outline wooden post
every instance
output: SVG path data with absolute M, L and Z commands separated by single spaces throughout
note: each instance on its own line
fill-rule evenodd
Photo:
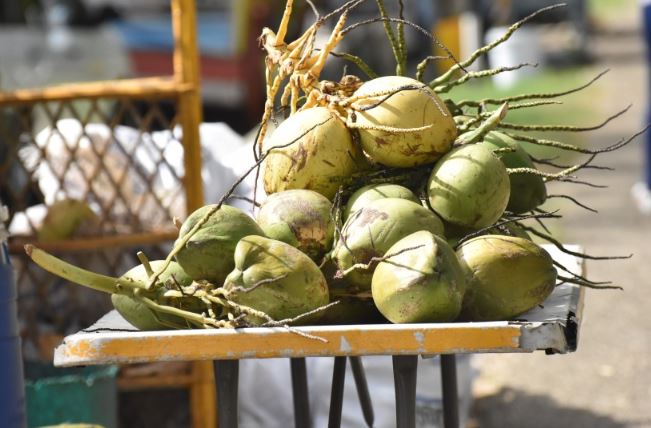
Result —
M 198 45 L 197 38 L 196 7 L 193 0 L 171 0 L 172 21 L 175 47 L 173 60 L 175 81 L 181 86 L 187 86 L 188 90 L 179 94 L 178 103 L 179 116 L 183 132 L 185 174 L 186 204 L 188 214 L 204 205 L 203 186 L 201 172 L 202 161 L 199 128 L 202 118 Z M 209 361 L 193 362 L 192 375 L 193 380 L 190 392 L 192 423 L 194 428 L 214 428 L 217 424 L 217 414 L 213 364 Z
M 199 130 L 199 125 L 202 120 L 200 89 L 199 57 L 198 50 L 196 20 L 196 8 L 193 0 L 172 0 L 171 4 L 172 20 L 175 48 L 174 49 L 174 78 L 179 85 L 188 87 L 187 91 L 179 94 L 178 103 L 179 116 L 183 132 L 183 137 L 185 168 L 185 182 L 188 214 L 204 204 L 202 179 L 201 174 L 201 148 Z

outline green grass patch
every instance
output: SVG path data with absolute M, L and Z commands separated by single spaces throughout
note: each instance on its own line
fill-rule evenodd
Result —
M 638 7 L 638 0 L 588 0 L 587 5 L 589 13 L 592 17 L 600 21 L 612 21 L 625 14 L 630 12 Z

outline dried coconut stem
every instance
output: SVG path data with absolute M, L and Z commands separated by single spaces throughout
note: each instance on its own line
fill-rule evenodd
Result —
M 489 77 L 497 75 L 505 72 L 514 71 L 526 67 L 537 67 L 538 63 L 522 63 L 515 66 L 507 66 L 485 70 L 468 72 L 458 79 L 432 88 L 437 93 L 446 93 L 455 87 L 465 83 L 471 79 Z
M 338 271 L 335 275 L 335 278 L 342 278 L 354 271 L 359 269 L 364 270 L 368 270 L 372 268 L 376 265 L 381 262 L 385 262 L 390 258 L 406 252 L 418 249 L 424 246 L 424 244 L 406 248 L 399 251 L 379 257 L 380 256 L 373 257 L 366 263 L 357 263 L 346 269 L 342 271 Z
M 480 56 L 488 52 L 497 46 L 508 40 L 512 35 L 516 31 L 524 24 L 540 14 L 550 10 L 565 6 L 564 2 L 559 4 L 553 5 L 538 10 L 519 21 L 511 25 L 501 37 L 494 41 L 478 49 L 472 53 L 468 59 L 451 67 L 447 72 L 430 82 L 429 86 L 432 87 L 438 86 L 447 82 L 459 71 L 471 66 Z
M 534 228 L 518 223 L 520 227 L 527 231 L 547 241 L 563 252 L 570 255 L 581 258 L 585 259 L 594 260 L 611 260 L 628 259 L 632 257 L 632 254 L 624 256 L 595 256 L 584 253 L 576 252 L 568 249 L 560 242 L 549 235 L 541 232 Z
M 596 125 L 583 127 L 568 125 L 531 125 L 507 123 L 503 122 L 499 124 L 498 128 L 524 131 L 544 131 L 580 132 L 597 130 L 607 125 L 608 123 L 624 114 L 633 106 L 629 104 L 628 106 L 607 118 L 602 122 Z
M 552 194 L 547 196 L 546 200 L 547 199 L 549 199 L 560 198 L 569 200 L 578 206 L 587 210 L 594 213 L 598 213 L 598 211 L 580 202 L 575 198 L 571 196 L 567 195 L 559 194 Z
M 549 99 L 563 96 L 578 92 L 588 87 L 606 74 L 610 70 L 606 69 L 593 78 L 585 84 L 565 91 L 545 93 L 522 94 L 500 98 L 487 98 L 479 100 L 463 100 L 456 103 L 459 107 L 480 107 L 487 104 L 501 104 L 505 102 L 511 102 L 536 99 Z
M 436 56 L 428 56 L 425 58 L 417 65 L 415 78 L 419 81 L 423 82 L 425 72 L 427 67 L 431 62 L 441 60 L 445 60 L 450 59 L 446 56 L 442 56 L 438 55 Z
M 380 14 L 383 19 L 383 23 L 386 35 L 389 40 L 396 62 L 396 74 L 400 76 L 404 75 L 405 71 L 403 65 L 400 45 L 396 37 L 390 24 L 383 0 L 376 0 Z

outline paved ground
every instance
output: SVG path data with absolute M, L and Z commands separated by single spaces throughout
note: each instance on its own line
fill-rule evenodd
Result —
M 649 244 L 651 216 L 640 214 L 633 202 L 630 192 L 632 185 L 642 177 L 644 139 L 640 137 L 635 144 L 602 157 L 599 163 L 614 167 L 615 172 L 587 170 L 580 176 L 592 182 L 607 184 L 610 188 L 601 190 L 580 186 L 565 187 L 565 191 L 598 210 L 600 214 L 594 214 L 568 204 L 563 210 L 562 232 L 564 241 L 583 245 L 587 252 L 597 255 L 635 254 L 630 260 L 587 262 L 589 277 L 595 280 L 615 280 L 625 291 L 588 290 L 578 351 L 569 355 L 547 356 L 542 353 L 523 355 L 481 355 L 476 360 L 482 373 L 476 384 L 475 426 L 483 428 L 536 427 L 610 428 L 619 427 L 651 427 L 651 336 L 648 331 L 651 326 L 651 248 Z M 612 70 L 599 84 L 602 91 L 594 102 L 603 118 L 630 102 L 634 105 L 629 113 L 604 129 L 590 134 L 589 141 L 593 147 L 604 146 L 643 127 L 647 88 L 647 74 L 644 52 L 635 9 L 624 18 L 602 29 L 594 40 L 593 50 L 597 56 L 595 70 L 607 67 Z

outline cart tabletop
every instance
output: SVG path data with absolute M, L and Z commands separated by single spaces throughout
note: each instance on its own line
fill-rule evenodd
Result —
M 141 331 L 134 328 L 115 311 L 111 311 L 90 327 L 64 338 L 64 342 L 55 349 L 54 366 L 66 366 L 164 361 L 187 361 L 256 358 L 385 355 L 424 355 L 493 352 L 532 352 L 540 349 L 548 353 L 566 353 L 576 351 L 584 296 L 584 287 L 562 282 L 543 304 L 511 321 L 397 324 L 303 326 L 290 329 L 283 327 Z M 552 246 L 546 246 L 553 258 L 574 274 L 584 275 L 584 259 L 567 254 Z M 582 250 L 576 246 L 564 246 L 576 253 Z

